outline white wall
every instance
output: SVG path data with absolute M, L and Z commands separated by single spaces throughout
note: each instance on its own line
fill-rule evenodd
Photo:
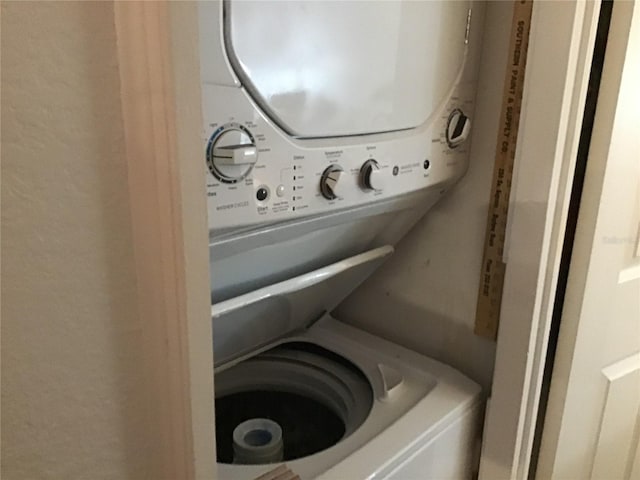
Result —
M 8 480 L 33 479 L 139 479 L 147 477 L 149 458 L 143 453 L 150 440 L 145 437 L 142 355 L 139 349 L 141 331 L 136 311 L 136 294 L 121 109 L 112 2 L 2 2 L 2 478 Z
M 495 148 L 512 10 L 511 2 L 488 2 L 486 10 L 484 36 L 469 170 L 466 176 L 431 210 L 399 245 L 392 259 L 357 290 L 336 312 L 337 317 L 456 367 L 487 389 L 491 383 L 496 343 L 473 334 L 476 303 Z

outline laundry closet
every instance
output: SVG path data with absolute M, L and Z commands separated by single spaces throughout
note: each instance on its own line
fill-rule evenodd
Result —
M 560 259 L 572 171 L 598 18 L 598 6 L 569 3 L 555 8 L 540 1 L 522 26 L 514 17 L 514 9 L 531 9 L 529 2 L 231 2 L 200 2 L 196 13 L 202 113 L 201 147 L 207 197 L 217 472 L 222 479 L 287 478 L 510 478 L 526 474 L 530 462 L 555 280 Z M 493 200 L 498 136 L 504 131 L 507 70 L 522 67 L 527 59 L 522 110 L 509 111 L 515 164 L 509 220 L 501 246 L 506 267 L 498 340 L 475 333 L 489 206 Z M 526 43 L 531 24 L 530 50 L 513 55 L 514 36 Z

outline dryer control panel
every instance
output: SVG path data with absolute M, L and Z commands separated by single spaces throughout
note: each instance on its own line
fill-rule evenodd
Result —
M 198 2 L 203 118 L 203 159 L 207 165 L 207 188 L 210 231 L 216 234 L 240 227 L 290 221 L 307 216 L 360 207 L 426 189 L 444 191 L 466 172 L 481 35 L 482 9 L 472 0 L 416 2 L 333 2 L 229 1 Z
M 473 106 L 473 85 L 458 85 L 447 100 L 425 124 L 417 128 L 386 133 L 327 139 L 297 139 L 289 136 L 272 123 L 253 103 L 249 94 L 242 87 L 203 84 L 205 130 L 203 136 L 204 155 L 207 166 L 207 189 L 210 224 L 214 230 L 287 220 L 365 204 L 427 188 L 446 189 L 465 173 L 468 161 L 468 144 Z

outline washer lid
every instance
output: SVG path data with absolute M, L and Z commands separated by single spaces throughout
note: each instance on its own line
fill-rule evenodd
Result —
M 215 361 L 218 366 L 252 351 L 292 332 L 306 328 L 317 320 L 326 312 L 331 311 L 393 253 L 393 246 L 384 246 L 338 262 L 328 266 L 213 305 L 211 310 L 214 333 L 213 337 Z
M 228 55 L 237 76 L 266 114 L 288 134 L 299 137 L 329 137 L 392 131 L 416 127 L 427 120 L 452 88 L 465 62 L 467 28 L 471 7 L 471 1 L 395 1 L 373 2 L 337 1 L 231 1 L 225 3 L 225 40 Z

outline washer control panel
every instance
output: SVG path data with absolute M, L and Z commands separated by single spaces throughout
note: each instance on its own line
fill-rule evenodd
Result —
M 421 127 L 409 130 L 377 134 L 326 139 L 299 139 L 290 137 L 275 126 L 253 104 L 249 95 L 240 87 L 203 84 L 205 127 L 203 134 L 205 158 L 208 167 L 207 182 L 209 225 L 214 230 L 287 220 L 365 204 L 427 188 L 445 189 L 465 173 L 468 161 L 468 140 L 471 124 L 470 118 L 473 106 L 472 86 L 458 86 L 445 105 Z

